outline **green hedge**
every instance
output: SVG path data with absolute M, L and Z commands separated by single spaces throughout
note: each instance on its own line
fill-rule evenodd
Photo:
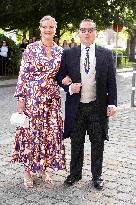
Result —
M 120 67 L 126 67 L 127 65 L 128 59 L 127 55 L 128 57 L 126 49 L 118 48 L 117 49 L 117 66 Z M 112 49 L 113 54 L 114 56 L 114 60 L 116 56 L 116 49 Z
M 8 44 L 8 46 L 10 50 L 10 56 L 11 60 L 10 61 L 12 62 L 9 62 L 13 65 L 11 66 L 14 66 L 14 71 L 17 75 L 19 69 L 20 63 L 20 52 L 19 45 L 15 45 L 17 44 L 11 39 L 2 34 L 0 34 L 0 42 L 2 43 L 3 40 L 6 40 Z

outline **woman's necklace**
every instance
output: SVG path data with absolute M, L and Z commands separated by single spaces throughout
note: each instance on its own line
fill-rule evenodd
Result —
M 46 47 L 46 51 L 47 55 L 51 53 L 51 49 L 47 49 Z
M 44 45 L 46 49 L 46 54 L 49 56 L 51 56 L 51 48 L 53 47 L 54 43 L 52 43 L 52 44 L 47 46 L 47 45 L 42 42 L 43 46 Z
M 41 41 L 43 45 L 47 48 L 51 49 L 53 47 L 54 43 L 50 44 L 52 45 L 47 45 Z

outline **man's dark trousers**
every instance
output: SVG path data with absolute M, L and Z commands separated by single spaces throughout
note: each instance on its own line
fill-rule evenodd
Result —
M 70 171 L 70 175 L 71 175 L 76 178 L 78 176 L 82 176 L 82 171 L 84 155 L 84 146 L 86 131 L 89 136 L 89 138 L 91 142 L 91 169 L 92 175 L 94 179 L 101 175 L 102 173 L 103 152 L 104 150 L 104 142 L 103 133 L 99 122 L 99 118 L 97 106 L 96 102 L 91 102 L 89 103 L 80 103 L 77 116 L 75 120 L 74 126 L 71 133 L 70 138 L 71 136 L 71 156 Z

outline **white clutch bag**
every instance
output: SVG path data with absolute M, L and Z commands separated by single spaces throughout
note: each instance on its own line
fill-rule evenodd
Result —
M 22 127 L 27 128 L 29 127 L 29 120 L 28 115 L 27 117 L 24 113 L 20 113 L 16 112 L 12 114 L 10 120 L 11 124 L 13 125 Z

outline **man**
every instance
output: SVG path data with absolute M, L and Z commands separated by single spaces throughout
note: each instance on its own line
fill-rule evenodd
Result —
M 91 166 L 92 178 L 94 185 L 96 189 L 103 189 L 102 166 L 104 146 L 104 140 L 108 140 L 108 118 L 112 116 L 116 113 L 117 97 L 117 93 L 115 71 L 112 54 L 109 50 L 95 45 L 96 31 L 96 26 L 94 22 L 89 19 L 84 19 L 80 24 L 78 35 L 81 41 L 81 45 L 64 51 L 61 64 L 60 69 L 57 76 L 57 80 L 60 86 L 62 86 L 66 92 L 65 113 L 64 138 L 71 137 L 71 151 L 70 174 L 67 178 L 64 183 L 67 185 L 72 185 L 78 181 L 82 178 L 82 171 L 84 155 L 84 146 L 86 131 L 89 136 L 91 143 Z M 72 82 L 69 86 L 68 84 L 68 77 L 64 78 L 67 74 Z
M 77 44 L 74 39 L 73 37 L 71 40 L 71 43 L 69 44 L 70 48 L 77 46 Z

